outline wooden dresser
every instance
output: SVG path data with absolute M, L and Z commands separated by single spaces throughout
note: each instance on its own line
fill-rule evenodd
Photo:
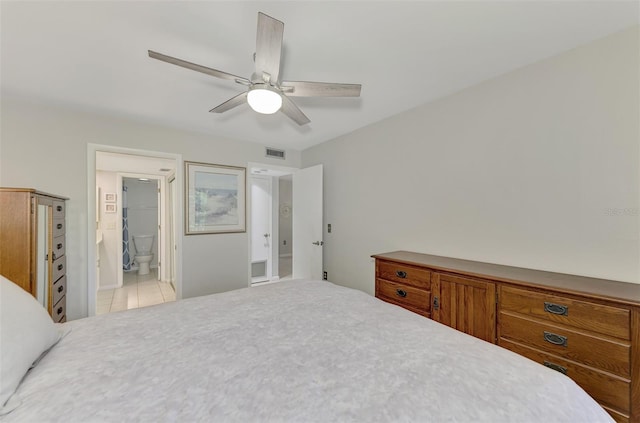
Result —
M 372 256 L 376 259 L 376 297 L 407 309 L 489 342 L 495 343 L 569 376 L 603 406 L 616 421 L 640 423 L 640 284 L 635 284 L 505 266 L 401 251 Z
M 30 189 L 18 188 L 0 188 L 0 274 L 4 276 L 32 294 L 49 312 L 55 322 L 66 322 L 66 292 L 67 288 L 66 271 L 65 236 L 66 229 L 65 214 L 65 202 L 67 198 Z

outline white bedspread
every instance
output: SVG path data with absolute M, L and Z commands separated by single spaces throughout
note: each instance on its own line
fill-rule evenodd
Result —
M 611 421 L 607 413 L 569 378 L 506 350 L 461 333 L 363 293 L 320 281 L 290 281 L 69 322 L 72 331 L 31 371 L 17 392 L 22 405 L 1 419 L 5 422 L 163 422 L 252 422 L 256 421 L 293 422 L 447 422 L 588 422 Z

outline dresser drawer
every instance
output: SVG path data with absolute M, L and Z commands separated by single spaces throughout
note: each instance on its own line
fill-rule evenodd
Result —
M 431 281 L 431 272 L 425 269 L 396 263 L 395 262 L 377 261 L 377 277 L 391 281 L 407 285 L 411 285 L 428 290 L 430 289 Z
M 567 375 L 572 379 L 601 404 L 611 407 L 628 415 L 630 404 L 629 392 L 630 386 L 629 381 L 565 359 L 560 357 L 501 338 L 498 344 L 503 347 L 526 357 L 530 359 Z
M 60 218 L 64 219 L 65 215 L 65 203 L 64 201 L 60 201 L 54 200 L 53 203 L 53 219 Z
M 53 262 L 52 277 L 52 281 L 54 282 L 56 281 L 66 273 L 66 258 L 67 257 L 63 256 L 59 258 L 58 258 Z
M 54 238 L 65 235 L 65 220 L 63 219 L 53 219 L 53 236 Z
M 502 311 L 499 316 L 500 337 L 524 344 L 558 356 L 626 377 L 630 376 L 630 343 L 623 341 L 617 341 L 612 338 L 604 338 L 597 334 L 591 334 L 558 325 L 553 325 L 516 316 Z
M 65 236 L 63 235 L 57 237 L 53 239 L 53 260 L 57 260 L 56 259 L 65 255 Z
M 63 276 L 54 283 L 52 289 L 52 302 L 54 305 L 58 303 L 62 297 L 66 296 L 66 276 Z
M 538 318 L 571 326 L 577 328 L 600 333 L 606 335 L 628 340 L 630 336 L 630 313 L 628 309 L 613 307 L 549 294 L 503 286 L 501 290 L 501 309 L 528 315 Z
M 376 296 L 388 302 L 390 302 L 424 315 L 428 315 L 430 310 L 430 291 L 423 290 L 409 285 L 401 284 L 380 279 L 376 280 Z
M 66 321 L 66 296 L 63 296 L 52 308 L 52 319 L 57 323 Z

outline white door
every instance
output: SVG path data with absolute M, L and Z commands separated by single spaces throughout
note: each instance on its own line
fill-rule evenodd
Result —
M 257 282 L 270 280 L 271 276 L 271 223 L 272 219 L 271 214 L 272 207 L 271 188 L 271 177 L 251 176 L 251 248 L 252 282 Z
M 292 186 L 293 208 L 293 278 L 301 278 L 322 279 L 323 267 L 323 239 L 322 235 L 323 215 L 323 168 L 321 164 L 311 167 L 299 170 L 294 173 Z

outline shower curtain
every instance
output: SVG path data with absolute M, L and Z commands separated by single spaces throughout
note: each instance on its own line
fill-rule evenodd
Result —
M 127 205 L 127 187 L 123 185 L 122 200 L 122 214 L 123 222 L 122 226 L 123 248 L 123 269 L 126 271 L 131 270 L 131 259 L 129 251 L 129 233 L 128 228 Z

